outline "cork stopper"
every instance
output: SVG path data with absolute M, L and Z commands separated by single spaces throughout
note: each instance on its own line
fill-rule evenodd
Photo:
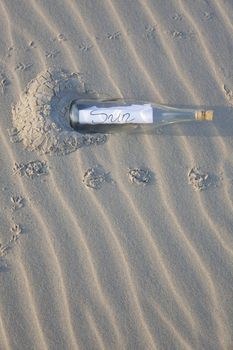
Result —
M 195 119 L 201 121 L 212 121 L 213 119 L 213 111 L 211 110 L 203 111 L 205 110 L 199 110 L 201 111 L 196 111 L 195 114 Z

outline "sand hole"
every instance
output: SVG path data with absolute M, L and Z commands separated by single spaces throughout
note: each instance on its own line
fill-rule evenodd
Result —
M 76 73 L 54 72 L 47 70 L 39 74 L 28 84 L 21 96 L 17 104 L 12 107 L 13 125 L 17 132 L 17 140 L 21 140 L 27 149 L 31 151 L 36 151 L 40 154 L 67 154 L 76 150 L 84 145 L 97 144 L 103 144 L 106 140 L 106 135 L 101 134 L 89 135 L 84 135 L 75 131 L 70 127 L 68 117 L 68 112 L 70 104 L 73 99 L 88 97 L 85 91 L 85 87 L 80 75 Z

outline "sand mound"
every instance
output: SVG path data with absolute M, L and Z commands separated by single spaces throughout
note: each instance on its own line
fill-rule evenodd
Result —
M 106 140 L 106 136 L 98 134 L 92 135 L 87 135 L 79 134 L 70 127 L 68 119 L 68 111 L 71 101 L 76 98 L 83 96 L 85 92 L 84 84 L 78 73 L 52 72 L 48 70 L 41 73 L 29 83 L 22 95 L 19 102 L 12 108 L 13 120 L 13 125 L 17 130 L 20 141 L 22 140 L 27 149 L 32 151 L 35 150 L 42 154 L 67 154 L 76 150 L 84 145 L 95 144 L 103 144 Z

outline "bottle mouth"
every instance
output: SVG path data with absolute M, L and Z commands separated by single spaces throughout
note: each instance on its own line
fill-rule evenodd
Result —
M 214 117 L 214 114 L 212 110 L 206 110 L 208 111 L 201 110 L 200 111 L 196 111 L 195 114 L 195 119 L 201 121 L 212 121 Z

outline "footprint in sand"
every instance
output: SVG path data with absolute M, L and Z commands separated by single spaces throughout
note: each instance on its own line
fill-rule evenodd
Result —
M 188 174 L 189 182 L 192 186 L 195 191 L 201 191 L 205 190 L 209 185 L 210 187 L 210 179 L 209 174 L 205 173 L 204 173 L 197 167 L 195 167 L 191 169 Z
M 15 211 L 23 207 L 24 205 L 24 198 L 19 195 L 20 196 L 12 196 L 11 199 L 12 204 L 11 211 Z
M 134 183 L 138 185 L 145 185 L 149 183 L 151 179 L 152 175 L 150 171 L 147 169 L 135 168 L 131 168 L 133 169 L 129 169 L 128 173 L 128 177 L 131 183 Z
M 22 234 L 22 227 L 18 224 L 13 224 L 13 225 L 10 230 L 13 234 L 9 241 L 5 244 L 0 243 L 0 258 L 2 258 L 6 256 L 9 251 L 13 248 L 13 246 L 18 240 Z M 1 269 L 1 263 L 0 265 L 0 271 Z
M 48 174 L 48 170 L 47 163 L 42 161 L 36 160 L 35 161 L 31 161 L 27 163 L 20 162 L 22 163 L 15 162 L 15 164 L 12 170 L 13 170 L 13 174 L 17 174 L 21 176 L 26 176 L 30 178 L 38 177 L 39 176 Z
M 87 169 L 84 175 L 83 179 L 83 183 L 88 187 L 95 189 L 100 189 L 103 185 L 104 183 L 108 182 L 112 182 L 111 178 L 109 173 L 106 173 L 101 169 L 97 167 Z

